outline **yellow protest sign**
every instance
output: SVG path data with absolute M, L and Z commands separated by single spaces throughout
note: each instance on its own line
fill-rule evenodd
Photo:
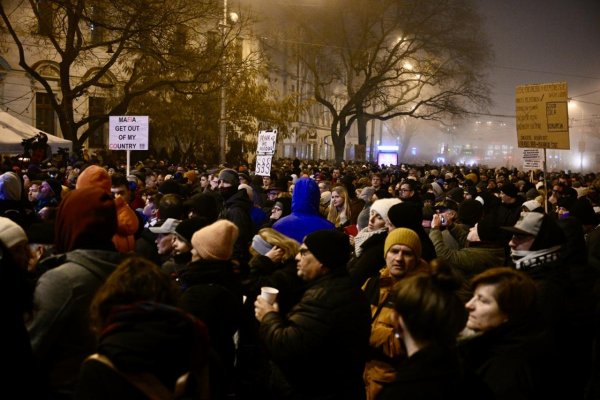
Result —
M 566 82 L 551 83 L 516 86 L 516 121 L 518 141 L 518 147 L 523 148 L 570 149 L 568 118 L 568 91 Z

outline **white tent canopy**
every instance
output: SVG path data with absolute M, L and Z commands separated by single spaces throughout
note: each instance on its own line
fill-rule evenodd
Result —
M 21 121 L 17 118 L 6 112 L 0 110 L 0 153 L 22 153 L 24 149 L 22 145 L 22 140 L 32 138 L 41 132 L 47 135 L 48 139 L 48 144 L 51 148 L 53 153 L 57 153 L 60 148 L 68 148 L 70 152 L 72 148 L 72 142 L 68 140 L 49 134 Z

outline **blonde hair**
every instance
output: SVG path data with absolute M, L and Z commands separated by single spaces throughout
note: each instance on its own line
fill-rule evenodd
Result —
M 342 197 L 344 198 L 344 200 L 342 208 L 342 212 L 338 212 L 337 208 L 334 205 L 332 200 L 329 206 L 327 213 L 327 220 L 333 223 L 337 227 L 343 224 L 340 218 L 342 213 L 345 213 L 346 221 L 349 221 L 351 218 L 351 211 L 349 201 L 349 196 L 347 191 L 344 186 L 335 186 L 331 191 L 331 193 L 336 192 Z
M 286 236 L 271 228 L 264 228 L 258 231 L 258 235 L 267 242 L 272 245 L 278 247 L 284 251 L 284 254 L 282 258 L 282 262 L 285 262 L 290 259 L 296 256 L 299 250 L 299 244 L 294 240 Z M 253 256 L 260 255 L 251 246 L 250 248 L 250 252 Z

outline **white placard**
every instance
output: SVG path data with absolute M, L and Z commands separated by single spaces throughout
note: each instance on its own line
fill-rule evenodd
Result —
M 149 129 L 148 126 L 148 116 L 110 116 L 109 121 L 109 150 L 148 150 Z
M 535 170 L 542 169 L 542 160 L 543 156 L 542 153 L 542 149 L 534 148 L 527 148 L 523 150 L 523 170 Z
M 256 158 L 256 162 L 255 175 L 262 176 L 270 176 L 271 168 L 271 166 L 273 155 L 257 155 Z
M 258 140 L 257 153 L 262 154 L 274 154 L 276 147 L 277 133 L 277 129 L 270 131 L 260 131 L 258 136 Z

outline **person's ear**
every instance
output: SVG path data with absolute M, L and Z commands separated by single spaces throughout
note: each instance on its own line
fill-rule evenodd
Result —
M 402 316 L 395 312 L 394 313 L 394 317 L 395 333 L 396 337 L 397 337 L 401 339 L 406 331 L 406 326 Z

